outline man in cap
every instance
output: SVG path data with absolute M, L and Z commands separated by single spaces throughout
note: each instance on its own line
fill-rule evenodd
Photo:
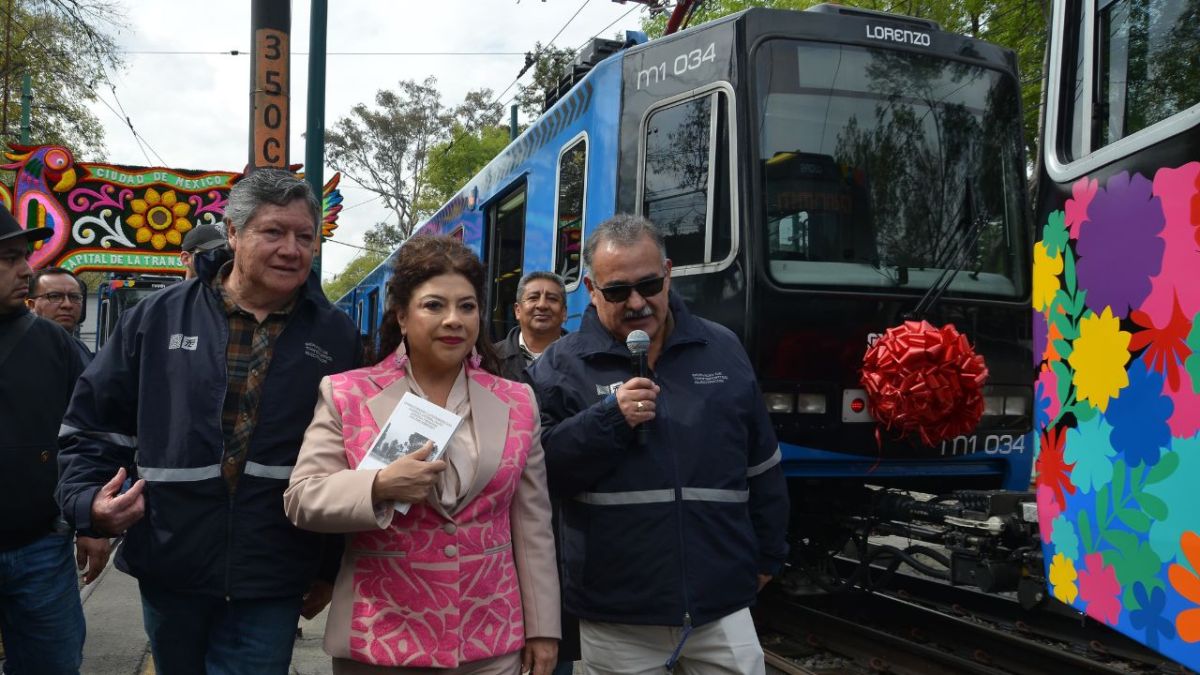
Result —
M 179 257 L 185 268 L 185 280 L 197 277 L 196 264 L 196 258 L 208 252 L 216 250 L 226 246 L 226 238 L 215 225 L 203 224 L 194 228 L 185 235 L 182 241 L 182 248 Z
M 77 673 L 81 663 L 85 626 L 71 553 L 72 535 L 62 520 L 54 496 L 58 454 L 57 435 L 74 386 L 84 366 L 72 339 L 60 325 L 32 314 L 25 303 L 33 273 L 28 261 L 31 244 L 53 235 L 51 228 L 23 229 L 5 208 L 0 207 L 0 494 L 5 495 L 0 508 L 0 634 L 6 647 L 5 673 Z

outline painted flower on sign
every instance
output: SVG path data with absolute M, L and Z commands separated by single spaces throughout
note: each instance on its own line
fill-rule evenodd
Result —
M 1187 531 L 1182 536 L 1181 547 L 1191 569 L 1186 566 L 1176 563 L 1171 565 L 1168 571 L 1168 577 L 1174 589 L 1193 604 L 1200 606 L 1200 544 L 1200 537 L 1195 532 Z M 1180 612 L 1176 617 L 1175 624 L 1180 638 L 1186 642 L 1192 643 L 1200 641 L 1200 607 L 1194 607 Z
M 1054 255 L 1049 255 L 1046 242 L 1039 242 L 1034 246 L 1033 293 L 1033 305 L 1036 311 L 1042 312 L 1050 305 L 1060 288 L 1059 275 L 1063 273 L 1064 263 L 1061 251 Z
M 1131 334 L 1120 329 L 1120 320 L 1106 307 L 1102 314 L 1084 316 L 1079 323 L 1080 336 L 1073 342 L 1073 351 L 1067 360 L 1075 372 L 1074 383 L 1077 389 L 1077 396 L 1080 401 L 1086 400 L 1102 412 L 1107 410 L 1110 399 L 1115 398 L 1129 382 L 1125 367 L 1130 357 L 1128 350 Z
M 136 230 L 136 241 L 140 244 L 148 242 L 157 250 L 161 250 L 169 243 L 177 246 L 181 244 L 183 234 L 193 228 L 191 222 L 186 218 L 190 208 L 186 202 L 179 201 L 174 191 L 170 189 L 160 194 L 155 188 L 148 188 L 141 199 L 133 199 L 131 206 L 134 213 L 126 218 L 125 223 Z
M 1073 560 L 1060 553 L 1056 553 L 1053 558 L 1050 569 L 1050 580 L 1053 590 L 1053 595 L 1059 600 L 1068 604 L 1073 603 L 1078 594 L 1078 589 L 1076 585 L 1077 575 Z
M 1151 277 L 1158 275 L 1161 269 L 1165 242 L 1160 236 L 1165 220 L 1159 198 L 1153 195 L 1151 182 L 1139 173 L 1131 178 L 1126 171 L 1110 178 L 1105 189 L 1097 192 L 1088 208 L 1088 220 L 1082 224 L 1076 246 L 1078 282 L 1080 286 L 1088 290 L 1087 303 L 1094 311 L 1109 307 L 1116 316 L 1124 318 L 1130 309 L 1139 307 L 1151 292 Z
M 1121 610 L 1121 590 L 1114 567 L 1104 565 L 1103 557 L 1099 552 L 1085 555 L 1086 568 L 1079 572 L 1079 585 L 1080 599 L 1086 603 L 1086 613 L 1093 618 L 1111 625 L 1117 625 Z

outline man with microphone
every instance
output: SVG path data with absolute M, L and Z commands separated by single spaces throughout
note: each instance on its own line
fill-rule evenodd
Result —
M 679 666 L 682 672 L 764 673 L 763 657 L 748 610 L 760 588 L 779 572 L 785 559 L 788 501 L 777 442 L 750 363 L 738 339 L 724 327 L 692 315 L 679 297 L 670 293 L 670 262 L 654 224 L 638 216 L 618 215 L 599 225 L 585 244 L 586 285 L 591 301 L 579 330 L 556 341 L 527 372 L 540 404 L 550 492 L 562 502 L 563 586 L 567 610 L 581 618 L 582 653 L 586 673 L 657 673 Z

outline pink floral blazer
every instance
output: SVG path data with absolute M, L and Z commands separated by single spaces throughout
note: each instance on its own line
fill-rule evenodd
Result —
M 466 363 L 471 420 L 480 458 L 475 477 L 454 512 L 446 512 L 434 494 L 402 516 L 387 504 L 373 504 L 370 497 L 375 471 L 355 470 L 401 397 L 409 390 L 402 351 L 377 365 L 324 378 L 314 418 L 308 429 L 284 500 L 287 517 L 301 529 L 349 534 L 328 617 L 324 646 L 329 655 L 379 666 L 446 668 L 519 651 L 527 637 L 560 637 L 559 592 L 537 404 L 528 386 L 493 376 L 472 363 Z

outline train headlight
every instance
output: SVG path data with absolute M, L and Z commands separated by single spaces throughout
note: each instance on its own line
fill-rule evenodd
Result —
M 826 413 L 827 407 L 826 398 L 824 394 L 812 393 L 799 393 L 796 397 L 796 412 L 803 414 L 813 414 L 822 415 Z
M 1003 414 L 1007 416 L 1023 416 L 1027 415 L 1030 408 L 1029 400 L 1026 396 L 1020 395 L 1015 396 L 1008 396 L 1004 398 Z
M 983 414 L 987 416 L 998 416 L 1002 414 L 1004 409 L 1005 400 L 1003 396 L 984 396 L 984 410 Z
M 786 414 L 794 412 L 795 408 L 795 397 L 790 393 L 768 392 L 763 394 L 764 401 L 769 413 L 778 414 Z

